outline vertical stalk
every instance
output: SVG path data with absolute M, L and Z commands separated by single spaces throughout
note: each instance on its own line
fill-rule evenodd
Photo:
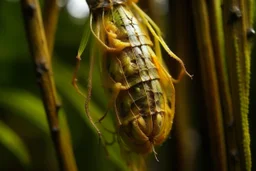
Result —
M 233 165 L 241 165 L 241 170 L 251 171 L 251 161 L 250 142 L 249 127 L 248 123 L 249 101 L 250 65 L 251 43 L 248 39 L 248 30 L 252 28 L 253 14 L 253 8 L 255 8 L 252 0 L 223 0 L 223 24 L 225 35 L 225 44 L 228 66 L 231 89 L 232 105 L 233 110 L 234 122 L 232 126 L 235 127 L 236 132 L 237 136 L 236 140 L 237 148 L 233 150 L 237 151 L 235 154 L 231 154 L 234 159 Z
M 228 166 L 230 170 L 240 170 L 240 166 L 232 164 L 233 159 L 230 154 L 235 153 L 234 149 L 237 149 L 236 138 L 236 131 L 234 125 L 233 127 L 234 120 L 232 104 L 232 100 L 230 88 L 230 84 L 228 76 L 228 71 L 226 58 L 225 53 L 224 38 L 224 34 L 222 22 L 223 21 L 222 17 L 221 4 L 221 0 L 209 0 L 209 18 L 211 22 L 211 27 L 210 25 L 214 56 L 215 54 L 214 60 L 215 58 L 216 67 L 219 89 L 221 94 L 220 99 L 222 105 L 224 125 L 226 139 L 227 149 L 227 154 Z
M 211 35 L 210 34 L 210 26 L 209 13 L 207 9 L 207 5 L 205 1 L 197 0 L 192 3 L 193 14 L 195 25 L 198 46 L 200 63 L 204 90 L 204 96 L 208 114 L 207 117 L 209 128 L 209 135 L 211 152 L 211 156 L 213 160 L 212 166 L 213 170 L 223 171 L 227 170 L 227 165 L 226 150 L 224 130 L 223 125 L 222 110 L 220 101 L 220 97 L 215 62 L 214 57 L 214 53 Z
M 43 20 L 44 24 L 44 28 L 47 41 L 48 49 L 51 58 L 53 50 L 54 46 L 55 34 L 57 26 L 59 13 L 59 7 L 57 4 L 57 0 L 45 0 L 45 5 L 43 14 L 44 14 Z
M 60 133 L 59 122 L 57 113 L 58 107 L 56 104 L 56 93 L 54 93 L 54 84 L 52 76 L 52 67 L 50 64 L 50 56 L 48 51 L 46 39 L 43 27 L 43 23 L 42 21 L 40 5 L 38 0 L 22 0 L 21 5 L 23 13 L 25 28 L 27 34 L 27 38 L 29 43 L 31 55 L 35 64 L 35 68 L 37 79 L 41 92 L 48 121 L 51 133 L 51 135 L 54 145 L 59 163 L 60 170 L 69 171 L 76 170 L 76 166 L 73 161 L 74 160 L 69 160 L 70 154 L 66 152 L 65 145 L 64 141 L 63 141 Z
M 49 55 L 49 65 L 53 66 L 52 65 L 52 59 L 54 46 L 56 29 L 57 27 L 59 12 L 59 7 L 57 3 L 57 0 L 45 0 L 44 14 L 43 21 L 45 33 L 47 44 Z M 56 87 L 57 86 L 53 85 L 53 91 L 56 102 L 56 104 L 60 109 L 61 103 L 58 98 L 57 93 Z M 54 83 L 53 77 L 51 77 L 52 81 L 50 81 Z

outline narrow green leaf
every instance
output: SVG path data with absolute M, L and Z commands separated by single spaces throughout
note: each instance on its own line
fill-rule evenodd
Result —
M 84 51 L 85 48 L 89 39 L 91 31 L 90 33 L 90 25 L 89 27 L 90 23 L 90 19 L 88 18 L 85 23 L 85 27 L 81 41 L 79 46 L 78 53 L 78 54 L 76 55 L 81 56 Z
M 36 129 L 40 130 L 44 135 L 49 136 L 50 134 L 48 125 L 44 108 L 43 109 L 42 101 L 38 98 L 30 93 L 25 91 L 14 89 L 16 90 L 8 89 L 4 89 L 0 94 L 1 97 L 0 102 L 1 106 L 6 106 L 4 107 L 8 108 L 13 111 L 12 114 L 13 116 L 17 116 L 21 117 L 27 121 L 29 123 Z M 59 115 L 61 131 L 62 136 L 66 151 L 66 153 L 70 153 L 69 154 L 68 156 L 70 161 L 75 162 L 73 157 L 73 153 L 70 146 L 71 142 L 67 143 L 70 141 L 70 136 L 67 123 L 66 121 L 65 114 L 62 110 Z
M 0 123 L 0 144 L 2 145 L 16 157 L 22 165 L 26 168 L 30 165 L 30 157 L 28 151 L 26 147 L 23 143 L 19 136 L 10 128 L 4 123 L 1 120 Z
M 10 110 L 14 111 L 13 114 L 23 118 L 28 122 L 38 129 L 44 133 L 49 135 L 49 129 L 47 123 L 46 116 L 44 112 L 43 105 L 40 99 L 30 93 L 23 90 L 13 89 L 3 89 L 2 87 L 0 94 L 0 102 L 1 106 L 5 106 L 5 107 L 10 109 Z

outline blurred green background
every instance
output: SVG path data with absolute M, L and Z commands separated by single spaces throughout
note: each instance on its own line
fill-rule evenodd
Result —
M 0 124 L 0 170 L 39 170 L 58 170 L 57 162 L 51 139 L 49 134 L 49 130 L 41 99 L 40 92 L 37 84 L 33 66 L 27 43 L 20 4 L 19 0 L 0 0 L 0 7 Z M 56 33 L 56 39 L 53 56 L 53 61 L 54 77 L 56 80 L 57 90 L 62 103 L 62 107 L 60 111 L 61 125 L 64 130 L 69 127 L 76 161 L 78 170 L 113 170 L 124 170 L 124 164 L 120 158 L 119 150 L 116 144 L 110 147 L 110 157 L 107 158 L 103 148 L 99 145 L 97 136 L 91 127 L 85 116 L 83 107 L 84 99 L 75 90 L 71 84 L 72 76 L 75 66 L 75 57 L 83 31 L 86 12 L 79 12 L 84 3 L 76 6 L 74 2 L 68 1 L 62 1 L 62 7 Z M 187 142 L 191 150 L 188 154 L 191 159 L 188 167 L 192 170 L 210 170 L 211 159 L 208 141 L 207 124 L 203 115 L 205 108 L 200 77 L 199 62 L 196 57 L 197 55 L 196 45 L 191 45 L 195 59 L 185 59 L 185 63 L 189 71 L 195 75 L 192 81 L 188 78 L 183 79 L 190 87 L 190 93 L 187 95 L 192 105 L 189 112 L 191 128 L 187 133 Z M 148 165 L 149 170 L 177 170 L 176 160 L 179 158 L 179 150 L 176 138 L 179 134 L 176 130 L 175 120 L 174 123 L 174 129 L 170 137 L 161 147 L 157 149 L 160 162 L 156 162 L 153 156 L 149 156 Z M 141 7 L 151 14 L 164 31 L 167 42 L 175 53 L 176 42 L 172 31 L 177 31 L 170 20 L 175 16 L 171 15 L 172 5 L 175 5 L 175 1 L 170 1 L 168 5 L 164 8 L 163 12 L 157 15 L 150 5 L 142 1 Z M 256 124 L 256 115 L 252 115 L 256 110 L 256 88 L 256 48 L 254 48 L 252 56 L 252 65 L 250 107 L 249 117 L 251 136 L 251 144 L 253 163 L 256 162 L 256 140 L 255 136 Z M 93 94 L 91 111 L 97 120 L 102 114 L 107 105 L 106 97 L 103 97 L 104 92 L 101 87 L 100 77 L 98 72 L 99 68 L 96 66 L 93 78 Z M 86 49 L 79 75 L 80 88 L 84 89 L 86 87 L 88 71 L 88 57 L 89 45 Z M 106 126 L 114 129 L 113 122 L 110 116 L 102 122 Z M 196 37 L 192 26 L 186 34 L 191 34 L 192 38 Z M 188 17 L 188 21 L 192 23 L 192 17 Z M 109 140 L 112 135 L 106 135 Z M 162 9 L 164 6 L 157 6 Z M 179 87 L 178 83 L 175 87 Z M 177 111 L 176 115 L 180 115 Z M 254 165 L 252 169 L 256 169 Z

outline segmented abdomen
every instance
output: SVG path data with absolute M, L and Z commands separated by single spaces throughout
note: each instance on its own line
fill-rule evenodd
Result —
M 130 43 L 130 47 L 126 47 L 119 53 L 108 53 L 107 62 L 107 69 L 110 76 L 115 82 L 118 82 L 125 86 L 130 87 L 126 90 L 121 90 L 116 100 L 117 112 L 122 124 L 121 127 L 126 140 L 124 140 L 137 145 L 145 145 L 149 147 L 143 149 L 139 149 L 136 151 L 143 153 L 143 152 L 147 153 L 151 151 L 151 144 L 154 144 L 154 139 L 160 132 L 162 124 L 162 118 L 165 112 L 164 107 L 165 103 L 163 93 L 160 82 L 158 71 L 153 61 L 152 56 L 156 56 L 155 55 L 152 49 L 152 43 L 149 38 L 147 33 L 139 22 L 125 6 L 120 5 L 111 11 L 113 17 L 109 15 L 110 24 L 114 24 L 117 29 L 115 33 L 117 35 L 117 39 L 121 41 Z

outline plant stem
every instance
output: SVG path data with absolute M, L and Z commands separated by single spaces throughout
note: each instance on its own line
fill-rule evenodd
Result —
M 43 16 L 44 22 L 44 28 L 47 41 L 48 49 L 51 58 L 54 45 L 55 38 L 55 34 L 57 26 L 59 13 L 59 7 L 57 4 L 57 0 L 45 0 L 45 5 L 43 15 L 44 13 L 44 18 Z
M 216 65 L 217 76 L 220 93 L 221 94 L 220 99 L 222 105 L 223 113 L 224 127 L 226 138 L 227 150 L 227 154 L 231 154 L 234 153 L 234 149 L 238 149 L 236 142 L 236 130 L 234 126 L 233 127 L 234 120 L 232 104 L 232 100 L 230 88 L 230 84 L 228 76 L 227 63 L 225 53 L 224 38 L 224 34 L 222 22 L 223 21 L 222 17 L 221 6 L 221 0 L 209 0 L 209 18 L 211 22 L 210 29 L 211 29 L 211 33 L 213 48 L 215 57 L 214 57 Z M 240 170 L 240 164 L 233 165 L 233 159 L 231 155 L 227 155 L 228 165 L 229 170 Z
M 234 119 L 233 127 L 235 127 L 237 135 L 236 142 L 238 147 L 235 149 L 236 153 L 230 155 L 235 159 L 233 164 L 240 165 L 241 170 L 251 171 L 251 161 L 250 140 L 248 120 L 249 104 L 250 67 L 250 63 L 251 43 L 248 39 L 247 31 L 252 28 L 253 14 L 253 8 L 255 8 L 253 1 L 249 0 L 223 0 L 223 24 L 225 36 L 225 43 L 226 53 L 228 64 L 229 76 L 231 85 L 230 90 L 231 88 L 232 103 Z
M 209 134 L 211 150 L 213 162 L 212 164 L 213 170 L 223 171 L 227 170 L 227 164 L 225 138 L 223 124 L 222 111 L 219 92 L 218 82 L 214 57 L 214 52 L 213 48 L 212 39 L 210 33 L 209 13 L 207 9 L 207 5 L 205 1 L 197 0 L 192 3 L 193 15 L 195 23 L 196 33 L 198 45 L 202 78 L 204 90 L 204 96 L 206 103 L 207 110 L 208 116 L 207 116 L 209 128 Z
M 37 79 L 38 84 L 39 84 L 46 113 L 52 138 L 56 152 L 59 164 L 60 170 L 69 171 L 77 170 L 73 162 L 69 160 L 69 155 L 66 151 L 64 141 L 61 141 L 61 137 L 58 118 L 57 112 L 58 108 L 56 104 L 56 99 L 54 91 L 54 84 L 52 76 L 52 68 L 49 62 L 50 60 L 50 56 L 48 51 L 46 39 L 44 31 L 42 19 L 41 15 L 41 11 L 38 0 L 22 0 L 21 3 L 27 37 L 29 43 L 31 55 L 34 61 Z
M 59 11 L 59 7 L 57 4 L 57 0 L 45 0 L 44 15 L 43 21 L 44 23 L 44 29 L 47 43 L 49 55 L 49 65 L 52 66 L 52 61 L 53 51 L 55 39 L 55 35 L 58 21 Z M 53 91 L 56 103 L 59 109 L 61 105 L 61 103 L 58 98 L 57 93 L 56 87 L 57 86 L 53 85 Z M 50 80 L 54 83 L 53 77 L 50 78 L 53 80 Z

